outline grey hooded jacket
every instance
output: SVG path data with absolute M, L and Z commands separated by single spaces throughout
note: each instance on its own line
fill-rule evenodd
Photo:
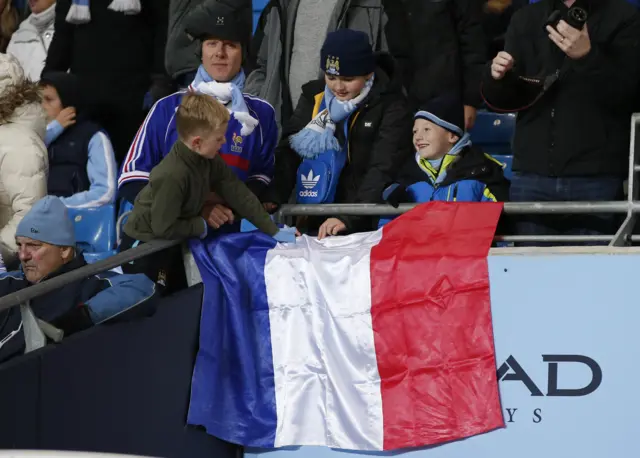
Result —
M 253 47 L 256 52 L 256 67 L 247 79 L 244 91 L 265 100 L 274 106 L 279 127 L 292 115 L 294 108 L 291 104 L 288 81 L 296 15 L 300 0 L 272 0 L 264 11 L 254 38 Z M 368 34 L 375 51 L 387 51 L 387 44 L 384 32 L 386 20 L 381 0 L 339 0 L 335 8 L 327 33 L 343 27 L 362 31 Z

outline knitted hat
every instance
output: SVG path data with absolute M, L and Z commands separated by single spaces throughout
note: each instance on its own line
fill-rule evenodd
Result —
M 430 100 L 415 114 L 414 119 L 424 119 L 430 121 L 439 126 L 461 137 L 464 135 L 465 128 L 464 115 L 464 107 L 460 98 L 452 94 L 445 94 L 436 97 Z
M 251 8 L 246 5 L 235 7 L 229 5 L 222 0 L 207 0 L 194 8 L 185 21 L 185 31 L 192 39 L 203 40 L 214 38 L 236 42 L 240 42 L 244 45 L 248 44 L 252 34 L 251 13 Z
M 74 227 L 73 223 L 68 215 L 66 207 L 58 197 L 52 196 L 47 196 L 37 202 L 18 224 L 16 232 L 16 237 L 25 237 L 53 245 L 66 247 L 67 246 L 75 247 L 76 243 Z
M 343 76 L 347 77 L 364 76 L 374 72 L 376 64 L 374 54 L 367 34 L 363 32 L 349 29 L 340 29 L 328 34 L 321 50 L 321 69 L 327 74 L 335 76 Z

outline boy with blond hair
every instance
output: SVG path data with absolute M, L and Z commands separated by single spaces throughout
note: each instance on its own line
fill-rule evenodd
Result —
M 228 167 L 218 153 L 225 140 L 225 135 L 230 116 L 226 108 L 212 97 L 196 93 L 189 93 L 184 96 L 176 114 L 177 140 L 169 154 L 151 171 L 149 182 L 135 199 L 134 207 L 125 225 L 121 250 L 155 239 L 183 239 L 195 237 L 204 238 L 208 232 L 208 222 L 202 215 L 204 206 L 212 191 L 225 200 L 232 209 L 263 232 L 279 240 L 279 230 L 257 198 L 237 176 Z M 151 268 L 142 270 L 161 284 L 167 275 L 156 260 L 149 259 L 146 264 Z

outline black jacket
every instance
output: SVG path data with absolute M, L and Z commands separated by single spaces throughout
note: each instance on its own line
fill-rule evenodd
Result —
M 58 0 L 56 6 L 55 33 L 48 52 L 44 73 L 51 71 L 70 71 L 79 76 L 95 96 L 102 100 L 109 100 L 123 104 L 135 104 L 137 108 L 141 107 L 142 98 L 152 83 L 152 75 L 164 75 L 164 52 L 166 43 L 168 16 L 168 0 L 141 0 L 141 13 L 134 15 L 127 15 L 107 9 L 113 0 L 90 0 L 91 21 L 87 24 L 75 25 L 65 21 L 72 0 Z
M 43 296 L 38 297 L 30 301 L 30 306 L 37 317 L 65 331 L 65 336 L 84 329 L 93 326 L 87 307 L 83 304 L 101 291 L 110 286 L 108 280 L 92 276 L 67 285 Z M 0 312 L 0 341 L 19 328 L 21 321 L 20 307 L 14 307 L 6 311 Z M 22 329 L 0 348 L 0 363 L 5 361 L 24 352 L 25 339 Z M 4 276 L 0 281 L 0 297 L 13 293 L 32 286 L 26 279 L 8 276 Z M 79 252 L 75 259 L 63 266 L 44 280 L 52 278 L 82 267 L 87 264 Z
M 515 58 L 515 69 L 499 81 L 492 80 L 488 66 L 483 81 L 489 91 L 508 91 L 509 82 L 515 75 L 530 76 L 545 76 L 560 68 L 560 79 L 531 107 L 518 114 L 514 142 L 514 170 L 550 176 L 625 175 L 628 163 L 630 117 L 640 74 L 640 56 L 639 52 L 640 22 L 636 9 L 624 0 L 591 1 L 583 3 L 590 10 L 587 25 L 592 47 L 591 53 L 579 60 L 571 60 L 549 39 L 545 27 L 546 20 L 555 9 L 567 9 L 560 0 L 543 0 L 516 11 L 507 32 L 505 50 Z
M 351 118 L 355 122 L 350 129 L 349 136 L 350 157 L 341 174 L 334 203 L 382 203 L 382 192 L 385 185 L 393 181 L 398 170 L 412 152 L 411 138 L 412 118 L 402 91 L 401 83 L 395 74 L 393 61 L 390 56 L 383 54 L 378 57 L 378 66 L 375 72 L 375 81 L 370 93 Z M 263 200 L 279 204 L 287 202 L 296 183 L 297 170 L 302 160 L 289 144 L 289 137 L 303 129 L 311 121 L 316 95 L 324 92 L 325 84 L 323 79 L 310 82 L 303 86 L 303 94 L 292 117 L 284 127 L 282 139 L 276 150 L 276 159 L 274 179 L 271 186 Z M 373 218 L 360 218 L 335 215 L 347 225 L 347 230 L 353 232 L 371 230 L 376 226 Z M 343 142 L 340 134 L 344 130 L 338 125 L 336 131 L 338 141 Z
M 458 93 L 464 104 L 477 107 L 481 105 L 479 86 L 484 66 L 487 60 L 486 45 L 482 23 L 482 2 L 478 0 L 387 0 L 383 2 L 389 19 L 386 30 L 386 34 L 390 51 L 398 61 L 402 71 L 404 83 L 414 108 L 437 95 L 454 92 Z

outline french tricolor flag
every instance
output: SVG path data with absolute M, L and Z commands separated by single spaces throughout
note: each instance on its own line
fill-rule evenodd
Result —
M 276 244 L 271 238 L 259 233 L 230 234 L 206 242 L 192 241 L 192 249 L 205 284 L 199 349 L 193 379 L 188 424 L 203 426 L 215 437 L 246 446 L 266 448 L 299 445 L 318 445 L 351 450 L 385 450 L 432 445 L 476 435 L 504 426 L 499 399 L 491 318 L 487 256 L 503 205 L 487 203 L 433 203 L 421 205 L 378 231 L 324 239 L 303 236 L 294 244 Z

